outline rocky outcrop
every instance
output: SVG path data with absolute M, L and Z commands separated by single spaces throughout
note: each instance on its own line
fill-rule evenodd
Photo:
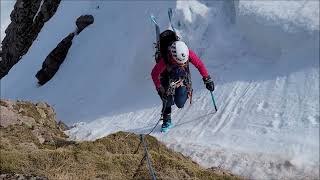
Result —
M 80 16 L 76 21 L 77 29 L 77 34 L 78 34 L 84 29 L 91 24 L 93 24 L 94 20 L 94 17 L 91 15 L 82 15 L 84 16 Z
M 147 165 L 144 147 L 139 136 L 133 133 L 121 132 L 115 133 L 94 141 L 90 141 L 78 142 L 68 141 L 67 137 L 61 130 L 55 120 L 55 114 L 52 108 L 46 103 L 39 103 L 35 104 L 24 101 L 15 102 L 0 100 L 1 111 L 0 142 L 0 178 L 16 180 L 17 179 L 107 179 L 151 179 L 150 173 Z M 174 152 L 161 143 L 154 137 L 146 135 L 144 139 L 147 145 L 150 159 L 153 167 L 156 173 L 157 179 L 170 179 L 174 180 L 183 179 L 201 179 L 205 180 L 216 179 L 241 179 L 241 178 L 225 173 L 216 170 L 204 169 L 194 162 L 180 153 Z
M 47 82 L 55 75 L 59 68 L 61 64 L 62 64 L 66 57 L 70 47 L 71 47 L 73 38 L 74 38 L 74 33 L 70 33 L 67 37 L 62 40 L 57 46 L 46 58 L 42 65 L 42 69 L 38 71 L 36 75 L 35 75 L 38 80 L 38 84 L 40 85 L 44 85 Z
M 71 33 L 58 44 L 56 48 L 52 51 L 50 53 L 46 58 L 42 65 L 42 68 L 38 71 L 36 75 L 35 75 L 38 80 L 38 85 L 43 85 L 47 82 L 55 75 L 58 70 L 60 66 L 64 61 L 72 44 L 72 41 L 76 34 L 77 36 L 81 31 L 94 22 L 94 17 L 91 15 L 82 15 L 84 16 L 80 16 L 76 21 L 76 24 L 77 28 L 75 32 Z
M 13 10 L 10 16 L 11 18 L 11 22 L 5 31 L 6 35 L 2 42 L 2 59 L 0 62 L 0 79 L 5 76 L 14 65 L 20 60 L 23 55 L 27 53 L 33 42 L 44 25 L 55 13 L 59 5 L 61 0 L 17 0 Z
M 10 128 L 15 127 L 20 127 L 19 129 L 25 129 L 29 132 L 25 137 L 31 136 L 34 141 L 28 141 L 28 143 L 39 144 L 56 144 L 66 140 L 66 135 L 62 131 L 61 126 L 56 122 L 55 113 L 53 109 L 49 105 L 45 103 L 39 103 L 33 104 L 29 102 L 25 101 L 16 101 L 0 100 L 0 127 L 2 135 L 15 132 L 16 131 Z M 7 140 L 5 137 L 1 137 L 1 142 L 5 142 L 10 141 L 9 135 Z M 28 144 L 29 148 L 35 147 L 37 146 Z M 20 135 L 24 135 L 20 131 Z M 22 144 L 27 142 L 21 142 Z

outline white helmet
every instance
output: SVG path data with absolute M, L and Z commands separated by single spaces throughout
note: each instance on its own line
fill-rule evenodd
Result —
M 189 58 L 189 50 L 186 44 L 182 41 L 176 41 L 172 43 L 172 44 L 169 48 L 169 49 L 174 60 L 179 64 L 183 64 L 187 62 Z

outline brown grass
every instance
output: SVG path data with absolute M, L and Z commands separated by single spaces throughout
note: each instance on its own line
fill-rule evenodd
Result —
M 143 146 L 138 135 L 119 132 L 94 141 L 76 142 L 66 140 L 67 136 L 60 130 L 52 116 L 48 116 L 48 119 L 43 120 L 36 107 L 31 103 L 18 103 L 13 107 L 21 114 L 34 118 L 37 123 L 31 127 L 25 124 L 17 125 L 10 125 L 5 128 L 0 126 L 0 174 L 17 174 L 34 175 L 46 177 L 50 179 L 110 179 L 114 180 L 121 179 L 151 179 L 146 160 L 144 156 Z M 218 174 L 211 170 L 203 169 L 189 158 L 184 156 L 180 153 L 174 152 L 159 142 L 152 136 L 145 137 L 153 166 L 156 172 L 157 179 L 203 179 L 207 180 L 214 179 L 239 179 L 241 178 L 228 174 Z M 38 135 L 35 130 L 48 140 L 40 143 Z
M 90 179 L 94 178 L 103 179 L 151 179 L 144 156 L 143 148 L 138 135 L 131 135 L 124 139 L 127 133 L 123 132 L 119 132 L 97 140 L 92 142 L 83 142 L 72 144 L 67 144 L 63 146 L 55 148 L 52 147 L 48 148 L 45 146 L 37 144 L 38 148 L 28 152 L 18 148 L 15 151 L 16 144 L 11 144 L 6 148 L 1 145 L 0 154 L 1 152 L 0 160 L 1 164 L 0 169 L 2 173 L 9 173 L 32 174 L 48 177 L 50 179 Z M 185 157 L 180 153 L 176 153 L 168 149 L 153 137 L 147 135 L 146 139 L 154 168 L 158 179 L 240 179 L 236 177 L 228 175 L 217 175 L 212 171 L 203 169 L 189 159 Z M 8 145 L 8 142 L 4 144 Z

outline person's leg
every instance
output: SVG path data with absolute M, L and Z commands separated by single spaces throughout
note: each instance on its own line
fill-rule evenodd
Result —
M 171 108 L 172 110 L 171 106 L 174 104 L 173 97 L 174 96 L 170 96 L 165 100 L 163 102 L 163 108 L 165 109 L 162 109 L 163 115 L 162 113 L 163 117 L 163 122 L 171 122 Z
M 163 115 L 163 122 L 161 126 L 161 132 L 167 132 L 169 128 L 171 128 L 172 127 L 171 122 L 171 106 L 169 106 L 169 107 L 165 109 L 165 113 Z
M 166 100 L 163 100 L 163 105 L 162 109 L 163 121 L 165 123 L 169 121 L 171 122 L 171 107 L 174 103 L 173 98 L 173 96 L 168 96 Z M 163 88 L 167 90 L 169 85 L 169 73 L 166 71 L 164 71 L 161 75 L 160 81 Z
M 168 130 L 171 126 L 171 107 L 174 103 L 173 98 L 173 96 L 169 96 L 166 100 L 163 100 L 163 110 L 162 108 L 163 115 L 162 113 L 163 122 L 161 126 L 161 131 L 163 132 L 167 132 Z
M 180 86 L 180 87 L 175 89 L 175 93 L 174 100 L 175 103 L 178 108 L 183 108 L 185 103 L 186 102 L 188 98 L 188 94 L 187 89 L 185 86 Z

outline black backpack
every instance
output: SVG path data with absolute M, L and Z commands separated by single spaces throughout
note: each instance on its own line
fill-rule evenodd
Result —
M 168 47 L 174 42 L 179 40 L 179 38 L 174 31 L 170 30 L 166 30 L 161 33 L 159 38 L 160 40 L 160 42 L 158 42 L 160 47 L 156 53 L 156 62 L 158 63 L 161 57 L 162 57 L 167 65 L 169 63 L 167 55 L 168 51 Z M 157 54 L 158 53 L 158 56 Z
M 158 51 L 157 51 L 155 56 L 156 58 L 156 63 L 158 63 L 161 57 L 167 65 L 171 63 L 169 62 L 168 57 L 168 47 L 174 42 L 180 40 L 180 39 L 173 30 L 164 30 L 160 35 L 158 45 Z M 187 66 L 184 68 L 186 68 L 187 76 L 185 80 L 189 97 L 190 97 L 190 103 L 191 105 L 192 97 L 192 87 L 191 76 L 189 68 L 189 64 L 187 62 Z M 160 80 L 162 85 L 169 86 L 170 78 L 170 74 L 167 70 L 163 72 L 162 72 L 160 76 L 161 76 Z M 160 42 L 160 47 L 159 45 Z

